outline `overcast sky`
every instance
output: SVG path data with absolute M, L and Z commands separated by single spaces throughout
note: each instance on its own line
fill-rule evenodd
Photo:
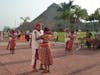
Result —
M 48 6 L 49 6 L 53 3 L 57 3 L 58 4 L 62 2 L 64 2 L 68 3 L 69 0 L 0 0 L 0 30 L 2 30 L 4 26 L 6 26 L 15 27 L 19 25 L 22 21 L 20 18 L 21 17 L 28 17 L 26 16 L 30 17 L 30 21 L 31 21 L 38 16 L 45 10 L 46 10 Z M 86 8 L 89 14 L 93 13 L 96 9 L 100 7 L 100 0 L 74 0 L 74 4 L 80 5 L 82 8 Z

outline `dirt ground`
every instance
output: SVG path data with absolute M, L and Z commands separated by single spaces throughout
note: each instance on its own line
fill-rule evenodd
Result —
M 30 49 L 28 43 L 17 42 L 16 51 L 14 55 L 10 54 L 9 50 L 6 50 L 7 42 L 0 42 L 0 75 L 100 75 L 100 50 L 87 49 L 83 49 L 76 51 L 75 52 L 73 55 L 66 55 L 65 52 L 64 47 L 64 43 L 60 43 L 60 42 L 55 43 L 55 45 L 52 44 L 51 49 L 53 56 L 54 63 L 53 64 L 50 68 L 51 69 L 50 73 L 44 74 L 41 73 L 41 71 L 36 72 L 32 72 L 31 59 L 31 47 Z M 39 67 L 39 62 L 37 67 L 38 69 Z

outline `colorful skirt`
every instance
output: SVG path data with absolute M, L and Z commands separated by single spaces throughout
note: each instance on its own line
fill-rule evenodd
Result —
M 53 63 L 53 59 L 51 54 L 50 45 L 47 43 L 43 43 L 45 44 L 41 44 L 40 47 L 40 56 L 41 64 L 46 65 L 52 65 Z
M 14 40 L 13 38 L 10 42 L 10 50 L 15 50 L 16 44 L 15 38 Z
M 74 45 L 74 41 L 72 40 L 68 41 L 68 42 L 67 46 L 68 50 L 72 50 Z

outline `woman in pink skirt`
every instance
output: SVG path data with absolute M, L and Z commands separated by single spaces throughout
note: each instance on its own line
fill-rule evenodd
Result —
M 50 30 L 48 28 L 44 28 L 44 34 L 41 38 L 43 39 L 43 43 L 40 44 L 40 56 L 41 64 L 44 65 L 45 69 L 44 69 L 43 73 L 47 73 L 50 72 L 50 68 L 49 70 L 50 67 L 49 66 L 53 64 L 53 61 L 51 53 L 50 44 L 49 42 L 51 38 Z

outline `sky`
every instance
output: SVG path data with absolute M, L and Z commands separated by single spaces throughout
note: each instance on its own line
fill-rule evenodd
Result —
M 6 26 L 8 26 L 12 28 L 14 27 L 18 27 L 20 24 L 20 23 L 24 22 L 19 18 L 22 17 L 28 17 L 26 16 L 30 17 L 30 20 L 28 21 L 31 21 L 37 17 L 44 11 L 46 10 L 48 6 L 49 6 L 53 3 L 59 4 L 63 2 L 69 3 L 68 2 L 70 1 L 68 0 L 0 0 L 0 30 L 1 30 Z M 83 8 L 87 9 L 87 10 L 89 14 L 93 13 L 97 8 L 100 8 L 100 0 L 74 0 L 74 3 L 72 4 L 76 4 L 82 7 Z

